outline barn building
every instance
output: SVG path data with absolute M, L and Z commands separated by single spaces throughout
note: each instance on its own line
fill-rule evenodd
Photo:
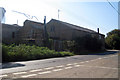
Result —
M 49 39 L 52 39 L 51 46 L 52 44 L 52 49 L 59 50 L 63 50 L 64 46 L 63 48 L 63 42 L 66 40 L 70 41 L 73 40 L 78 37 L 82 37 L 88 35 L 90 35 L 96 38 L 97 38 L 102 41 L 102 45 L 101 48 L 104 49 L 105 49 L 104 44 L 105 44 L 104 41 L 104 37 L 106 37 L 102 34 L 101 34 L 98 32 L 85 28 L 75 25 L 65 22 L 53 19 L 51 19 L 46 25 L 46 29 L 48 36 Z M 44 35 L 45 37 L 44 30 L 45 32 L 44 24 L 39 22 L 29 21 L 31 20 L 26 20 L 24 23 L 24 25 L 22 27 L 17 25 L 14 25 L 2 24 L 2 29 L 3 27 L 2 32 L 3 30 L 2 35 L 3 43 L 23 43 L 34 44 L 39 46 L 43 46 L 44 44 Z

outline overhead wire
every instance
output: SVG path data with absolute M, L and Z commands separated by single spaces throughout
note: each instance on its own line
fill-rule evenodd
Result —
M 95 23 L 94 22 L 88 19 L 85 18 L 86 18 L 77 14 L 75 14 L 75 12 L 74 11 L 71 11 L 69 9 L 66 10 L 69 12 L 69 14 L 71 13 L 72 15 L 74 15 L 75 17 L 78 17 L 84 19 L 85 22 L 87 22 L 87 26 L 89 22 L 91 25 L 94 25 L 90 27 L 93 28 L 96 31 L 95 29 L 99 28 L 100 27 L 100 24 L 97 23 Z M 106 31 L 107 29 L 106 27 L 104 27 Z M 79 20 L 78 18 L 75 19 Z M 88 27 L 85 27 L 88 28 Z M 94 26 L 94 27 L 93 27 Z
M 120 14 L 120 13 L 112 4 L 109 0 L 107 0 L 107 1 L 112 8 L 118 13 L 119 16 Z

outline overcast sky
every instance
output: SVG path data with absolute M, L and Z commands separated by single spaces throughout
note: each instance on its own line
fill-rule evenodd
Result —
M 42 22 L 43 24 L 44 16 L 46 16 L 47 20 L 47 22 L 51 20 L 52 18 L 54 19 L 58 19 L 58 9 L 60 10 L 59 15 L 59 20 L 73 24 L 77 25 L 97 31 L 97 28 L 100 28 L 100 33 L 105 34 L 110 31 L 118 28 L 118 13 L 108 4 L 107 0 L 92 0 L 88 2 L 88 0 L 87 0 L 83 2 L 83 0 L 0 0 L 0 7 L 4 7 L 6 11 L 5 18 L 5 23 L 10 24 L 17 24 L 17 20 L 19 25 L 23 25 L 23 23 L 27 18 L 22 14 L 14 12 L 15 11 L 17 11 L 23 13 L 28 14 L 32 16 L 36 16 L 38 19 L 38 20 L 34 18 L 32 19 L 33 21 Z M 109 0 L 116 9 L 118 9 L 118 0 L 114 0 L 114 3 L 113 0 Z

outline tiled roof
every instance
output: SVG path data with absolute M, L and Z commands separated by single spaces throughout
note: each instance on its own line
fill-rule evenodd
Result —
M 29 20 L 25 20 L 24 24 L 25 23 L 27 22 L 34 23 L 44 25 L 43 23 L 33 21 Z
M 51 20 L 56 21 L 62 23 L 62 24 L 72 28 L 74 29 L 83 31 L 93 33 L 98 33 L 94 31 L 89 29 L 85 28 L 75 25 L 65 22 L 53 19 Z
M 26 20 L 24 23 L 24 24 L 27 23 L 31 25 L 31 27 L 37 28 L 38 29 L 42 29 L 44 24 L 42 23 L 29 20 Z M 40 25 L 42 26 L 39 26 Z

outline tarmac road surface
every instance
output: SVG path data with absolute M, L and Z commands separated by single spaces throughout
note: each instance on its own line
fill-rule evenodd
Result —
M 0 75 L 1 78 L 14 78 L 12 79 L 21 78 L 118 78 L 119 74 L 118 76 L 118 55 L 117 51 L 111 51 L 114 53 L 110 54 L 106 54 L 108 55 L 103 54 L 95 55 L 79 55 L 68 57 L 55 58 L 40 60 L 26 61 L 20 62 L 16 62 L 3 64 L 3 69 L 0 70 L 2 73 L 2 75 Z

